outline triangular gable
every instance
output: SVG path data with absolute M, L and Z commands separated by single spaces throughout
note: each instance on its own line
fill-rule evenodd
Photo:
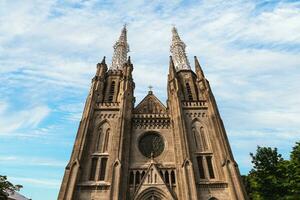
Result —
M 138 104 L 134 110 L 134 113 L 139 114 L 155 114 L 166 113 L 166 108 L 161 102 L 153 93 L 151 90 L 146 97 Z
M 134 199 L 140 199 L 140 196 L 143 196 L 143 193 L 148 192 L 146 191 L 156 190 L 168 199 L 172 200 L 174 198 L 169 188 L 165 183 L 158 170 L 155 163 L 151 163 L 141 181 L 141 182 L 137 188 L 135 193 L 134 195 Z

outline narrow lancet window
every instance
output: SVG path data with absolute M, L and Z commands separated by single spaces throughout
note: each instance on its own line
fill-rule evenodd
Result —
M 113 100 L 115 89 L 115 81 L 112 81 L 109 93 L 109 96 L 108 101 L 110 102 L 114 101 Z
M 140 172 L 138 170 L 136 173 L 136 178 L 135 183 L 138 184 L 140 183 Z
M 168 186 L 169 184 L 169 174 L 167 170 L 165 173 L 165 181 Z
M 195 127 L 193 127 L 192 130 L 193 135 L 195 143 L 196 149 L 200 148 L 199 147 L 198 135 L 197 131 Z
M 104 147 L 104 152 L 107 152 L 108 151 L 108 147 L 109 137 L 110 132 L 109 128 L 106 132 L 105 136 Z
M 213 169 L 212 161 L 212 157 L 211 156 L 207 156 L 206 158 L 208 169 L 209 175 L 211 179 L 214 179 L 215 177 Z
M 96 145 L 96 151 L 100 151 L 101 145 L 101 139 L 103 138 L 100 138 L 104 136 L 102 136 L 103 134 L 103 130 L 101 126 L 98 130 L 99 130 L 98 133 Z
M 99 180 L 101 181 L 105 180 L 105 175 L 107 162 L 107 158 L 102 158 L 101 160 L 100 171 Z
M 89 179 L 91 180 L 95 180 L 95 176 L 97 164 L 98 159 L 96 158 L 92 158 L 91 164 L 90 177 Z
M 175 173 L 172 169 L 171 174 L 171 181 L 172 185 L 176 184 Z
M 205 176 L 203 164 L 203 157 L 202 156 L 198 156 L 197 159 L 199 171 L 199 174 L 201 179 L 205 179 Z
M 189 83 L 186 83 L 187 96 L 188 96 L 189 101 L 193 101 L 193 98 L 191 90 Z
M 207 151 L 208 149 L 207 141 L 206 140 L 205 131 L 203 127 L 200 127 L 200 136 L 202 140 L 202 147 L 204 151 Z

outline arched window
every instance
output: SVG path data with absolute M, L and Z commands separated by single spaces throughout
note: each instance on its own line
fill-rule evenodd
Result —
M 95 151 L 100 152 L 106 152 L 108 149 L 109 136 L 110 128 L 109 130 L 109 125 L 106 121 L 99 126 L 97 133 L 96 131 L 97 136 L 96 143 L 96 147 Z
M 198 135 L 198 133 L 196 127 L 192 127 L 192 133 L 194 138 L 196 149 L 199 149 L 200 147 L 200 139 Z
M 175 173 L 172 169 L 171 174 L 171 181 L 172 185 L 176 184 Z
M 165 173 L 165 182 L 168 186 L 170 182 L 169 181 L 169 172 L 167 170 Z
M 203 127 L 199 121 L 195 121 L 192 125 L 192 136 L 194 140 L 196 149 L 198 151 L 206 151 L 210 148 L 207 147 L 209 147 L 207 139 L 208 139 L 206 135 L 206 131 L 204 127 Z
M 92 158 L 91 163 L 91 167 L 89 180 L 94 181 L 95 179 L 96 170 L 97 166 L 98 158 L 94 158 L 96 157 Z
M 205 174 L 203 164 L 203 156 L 198 156 L 197 158 L 199 173 L 199 175 L 201 179 L 205 179 Z
M 108 101 L 111 102 L 113 101 L 113 99 L 115 91 L 115 81 L 112 81 L 109 93 L 109 96 Z
M 212 198 L 209 198 L 209 200 L 218 200 L 218 199 L 214 197 L 210 197 Z
M 186 87 L 188 99 L 189 101 L 193 101 L 193 98 L 191 90 L 189 83 L 186 83 Z
M 98 129 L 98 130 L 97 134 L 98 132 L 96 143 L 95 151 L 100 151 L 101 143 L 103 135 L 103 128 L 101 125 Z
M 108 158 L 101 158 L 100 168 L 100 172 L 99 179 L 100 181 L 103 180 L 101 181 L 105 180 L 106 168 Z
M 212 162 L 212 156 L 206 156 L 207 165 L 210 178 L 213 179 L 215 178 L 213 167 Z
M 136 177 L 135 183 L 138 184 L 140 183 L 140 172 L 138 170 L 136 173 L 135 179 Z
M 204 127 L 200 127 L 200 137 L 202 140 L 202 146 L 204 151 L 208 150 L 208 145 L 207 144 L 205 132 Z
M 105 136 L 104 145 L 104 152 L 107 152 L 108 151 L 108 147 L 109 139 L 110 129 L 107 129 Z

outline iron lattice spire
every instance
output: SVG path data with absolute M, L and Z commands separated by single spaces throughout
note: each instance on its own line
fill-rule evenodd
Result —
M 172 43 L 170 47 L 170 51 L 173 59 L 176 70 L 176 71 L 183 70 L 190 70 L 191 68 L 185 52 L 186 45 L 185 44 L 180 38 L 177 31 L 176 27 L 174 26 L 172 30 Z
M 124 63 L 126 63 L 127 59 L 127 54 L 129 51 L 129 46 L 127 42 L 127 32 L 126 25 L 124 25 L 120 36 L 118 40 L 113 47 L 114 49 L 111 68 L 113 70 L 117 70 L 122 69 Z

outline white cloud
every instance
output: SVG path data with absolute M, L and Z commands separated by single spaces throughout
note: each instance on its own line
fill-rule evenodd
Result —
M 67 162 L 53 159 L 42 158 L 36 157 L 29 157 L 11 156 L 8 155 L 4 156 L 0 156 L 0 164 L 4 165 L 8 166 L 6 165 L 12 166 L 10 165 L 19 166 L 37 166 L 54 167 L 58 167 L 62 168 L 66 166 Z
M 5 135 L 17 131 L 22 128 L 36 128 L 43 119 L 50 113 L 50 109 L 46 106 L 44 105 L 40 105 L 17 111 L 16 110 L 14 114 L 11 107 L 10 109 L 9 106 L 6 102 L 0 102 L 0 135 Z M 11 109 L 11 111 L 8 110 Z
M 9 179 L 13 182 L 17 183 L 24 186 L 25 185 L 32 185 L 36 187 L 49 188 L 58 188 L 60 184 L 60 180 L 52 179 L 43 179 L 35 178 L 17 177 L 9 177 Z

